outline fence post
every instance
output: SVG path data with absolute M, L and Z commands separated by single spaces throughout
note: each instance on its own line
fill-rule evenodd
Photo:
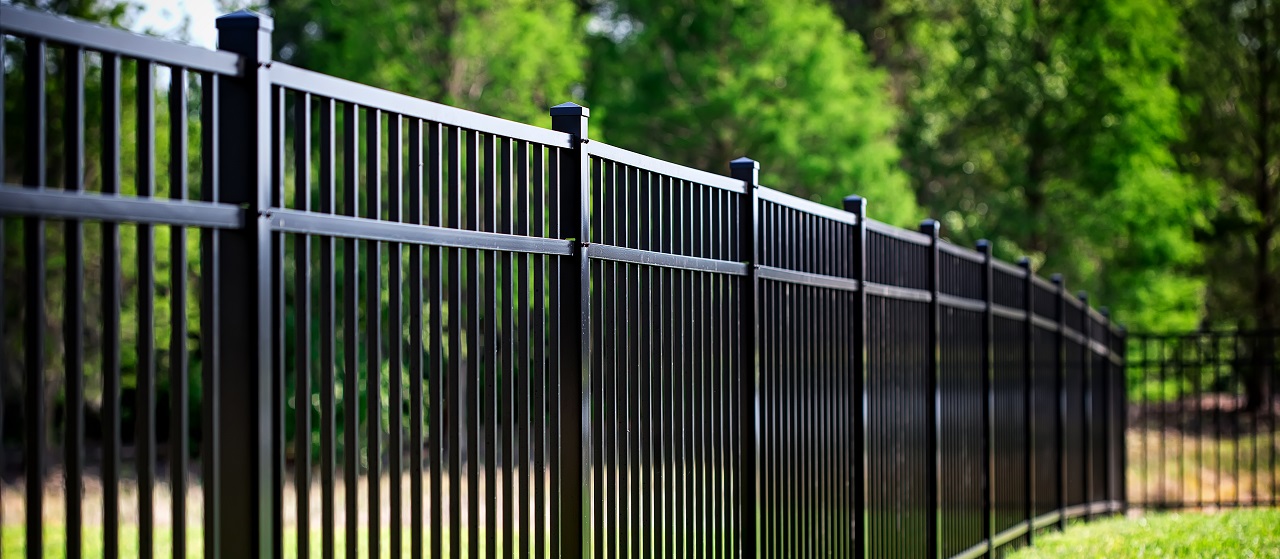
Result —
M 984 429 L 984 465 L 983 472 L 985 477 L 984 496 L 984 515 L 983 519 L 984 533 L 987 543 L 987 557 L 994 557 L 995 515 L 994 506 L 995 497 L 994 448 L 994 377 L 995 373 L 994 360 L 995 351 L 994 346 L 993 277 L 994 271 L 992 247 L 987 239 L 977 241 L 976 249 L 983 255 L 982 294 L 984 302 L 983 323 L 983 338 L 984 342 L 982 351 L 983 369 L 983 390 L 982 417 Z
M 1024 306 L 1026 311 L 1024 334 L 1024 407 L 1026 431 L 1025 436 L 1025 489 L 1026 501 L 1025 514 L 1027 526 L 1026 535 L 1027 544 L 1032 545 L 1034 541 L 1034 526 L 1036 495 L 1036 482 L 1035 478 L 1036 468 L 1035 453 L 1036 449 L 1034 395 L 1035 367 L 1034 340 L 1034 275 L 1029 257 L 1022 256 L 1017 263 L 1024 272 Z
M 1082 518 L 1087 522 L 1091 516 L 1094 482 L 1094 470 L 1093 431 L 1095 420 L 1093 416 L 1093 398 L 1092 337 L 1092 319 L 1089 313 L 1088 298 L 1086 291 L 1081 291 L 1076 295 L 1082 304 L 1080 311 L 1082 316 L 1081 333 L 1084 339 L 1081 350 L 1083 361 L 1081 366 L 1083 409 L 1083 455 L 1084 470 L 1083 474 L 1085 513 Z
M 1117 499 L 1120 499 L 1120 515 L 1129 512 L 1129 445 L 1127 440 L 1129 435 L 1129 332 L 1124 326 L 1120 326 L 1120 379 L 1116 383 L 1120 389 L 1119 402 L 1120 421 L 1116 427 L 1120 430 L 1120 447 L 1115 450 L 1120 462 L 1120 467 L 1116 468 L 1120 476 L 1117 480 Z
M 928 409 L 927 424 L 929 428 L 927 436 L 928 455 L 932 457 L 933 463 L 926 490 L 930 508 L 926 552 L 928 557 L 940 557 L 941 545 L 941 501 L 940 497 L 941 455 L 939 442 L 941 425 L 939 381 L 940 369 L 940 353 L 939 254 L 939 223 L 932 219 L 926 219 L 919 225 L 919 230 L 930 238 L 927 266 L 927 283 L 930 294 L 929 305 L 929 324 L 927 328 L 929 375 L 927 385 L 927 392 L 932 401 Z
M 731 177 L 745 182 L 739 220 L 740 256 L 746 264 L 746 275 L 740 295 L 740 338 L 741 342 L 740 396 L 741 454 L 739 458 L 740 494 L 738 550 L 741 557 L 754 557 L 759 546 L 759 519 L 756 502 L 759 491 L 758 460 L 757 451 L 759 447 L 758 402 L 759 373 L 757 343 L 758 330 L 757 313 L 758 283 L 756 268 L 758 261 L 757 240 L 758 232 L 758 213 L 757 190 L 759 183 L 759 163 L 743 156 L 730 162 Z
M 846 197 L 843 202 L 845 210 L 857 216 L 854 244 L 853 271 L 859 288 L 856 294 L 853 322 L 853 352 L 855 356 L 852 400 L 854 404 L 853 415 L 853 459 L 850 463 L 853 482 L 852 504 L 857 509 L 853 512 L 854 558 L 866 557 L 868 520 L 866 516 L 867 475 L 866 432 L 867 418 L 865 406 L 867 365 L 867 297 L 865 287 L 867 276 L 866 243 L 867 239 L 866 210 L 867 200 L 857 195 Z
M 1065 284 L 1062 274 L 1053 274 L 1050 279 L 1056 288 L 1055 296 L 1057 325 L 1055 364 L 1055 384 L 1057 392 L 1057 417 L 1056 441 L 1058 463 L 1056 465 L 1059 471 L 1058 480 L 1058 528 L 1064 531 L 1066 527 L 1067 489 L 1067 458 L 1065 445 L 1066 419 L 1066 387 L 1065 334 L 1066 328 L 1065 315 L 1067 306 Z
M 1104 448 L 1103 462 L 1105 466 L 1106 478 L 1106 488 L 1105 493 L 1108 512 L 1112 512 L 1112 504 L 1115 500 L 1115 473 L 1113 469 L 1115 432 L 1115 405 L 1116 399 L 1115 364 L 1112 358 L 1113 344 L 1109 309 L 1104 307 L 1098 310 L 1103 318 L 1102 327 L 1103 345 L 1107 351 L 1104 361 L 1104 380 L 1107 396 L 1105 403 L 1105 426 L 1104 431 L 1107 438 Z
M 213 515 L 215 532 L 204 534 L 207 554 L 214 557 L 270 557 L 278 537 L 272 518 L 279 512 L 274 499 L 271 386 L 272 358 L 271 244 L 269 219 L 271 172 L 270 134 L 271 130 L 269 69 L 273 23 L 272 18 L 245 10 L 217 18 L 219 48 L 244 57 L 244 76 L 220 80 L 214 102 L 218 105 L 217 134 L 217 201 L 245 207 L 245 226 L 240 229 L 214 233 L 206 281 L 219 291 L 220 300 L 209 311 L 216 314 L 213 336 L 219 364 L 211 376 L 217 386 L 204 388 L 216 415 L 207 427 L 213 430 L 211 439 L 214 481 L 213 502 L 206 504 L 206 515 Z
M 553 129 L 571 135 L 574 148 L 560 151 L 558 170 L 559 221 L 557 225 L 560 238 L 573 240 L 573 255 L 562 259 L 558 276 L 558 290 L 560 315 L 558 337 L 560 365 L 558 373 L 559 438 L 558 442 L 560 490 L 558 495 L 559 515 L 553 510 L 553 532 L 558 532 L 559 538 L 553 537 L 552 556 L 589 558 L 592 549 L 590 524 L 594 497 L 591 472 L 592 442 L 590 432 L 590 365 L 591 343 L 590 304 L 590 264 L 587 250 L 590 240 L 590 162 L 584 146 L 588 141 L 589 109 L 573 103 L 563 103 L 550 109 Z M 563 547 L 557 550 L 553 545 L 558 541 Z

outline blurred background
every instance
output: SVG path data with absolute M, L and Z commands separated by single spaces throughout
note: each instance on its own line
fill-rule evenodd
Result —
M 1212 326 L 1275 327 L 1280 310 L 1280 149 L 1280 6 L 1269 0 L 777 0 L 708 2 L 692 0 L 281 0 L 258 4 L 236 0 L 20 0 L 21 4 L 214 47 L 216 15 L 248 6 L 274 15 L 277 60 L 411 95 L 547 127 L 546 107 L 569 99 L 591 107 L 593 135 L 632 150 L 722 173 L 729 159 L 746 153 L 761 162 L 765 184 L 834 205 L 850 192 L 869 198 L 871 216 L 904 226 L 930 216 L 942 220 L 944 235 L 963 246 L 990 237 L 1005 260 L 1030 255 L 1038 271 L 1064 273 L 1071 289 L 1085 289 L 1133 331 L 1170 331 Z
M 546 126 L 545 107 L 569 98 L 590 106 L 603 140 L 666 159 L 720 172 L 730 158 L 746 153 L 762 162 L 765 183 L 834 205 L 847 193 L 863 194 L 876 218 L 908 226 L 927 216 L 938 217 L 949 239 L 967 247 L 982 237 L 995 239 L 1002 258 L 1030 255 L 1039 270 L 1064 273 L 1072 289 L 1086 289 L 1132 330 L 1187 330 L 1208 322 L 1273 328 L 1280 310 L 1280 155 L 1280 60 L 1280 7 L 1268 0 L 872 0 L 713 2 L 699 1 L 539 1 L 287 0 L 263 6 L 276 17 L 278 57 L 297 65 L 443 102 Z
M 761 162 L 762 184 L 833 206 L 850 193 L 868 198 L 870 217 L 909 228 L 927 216 L 941 220 L 943 236 L 964 247 L 991 238 L 997 258 L 1012 261 L 1026 254 L 1039 274 L 1062 273 L 1070 290 L 1084 290 L 1132 332 L 1250 331 L 1257 334 L 1169 339 L 1136 338 L 1130 348 L 1133 464 L 1142 464 L 1131 497 L 1162 504 L 1209 457 L 1250 465 L 1243 476 L 1197 490 L 1197 502 L 1251 502 L 1276 493 L 1276 332 L 1280 322 L 1280 0 L 269 0 L 2 0 L 12 3 L 215 48 L 215 17 L 245 7 L 273 15 L 276 59 L 304 68 L 479 112 L 549 128 L 548 107 L 569 100 L 591 107 L 591 137 L 648 155 L 724 174 L 729 160 L 745 154 Z M 0 351 L 4 521 L 20 521 L 18 483 L 23 351 L 13 328 L 6 328 Z M 127 227 L 123 231 L 123 425 L 131 424 L 136 377 L 136 239 Z M 24 321 L 22 273 L 4 275 L 3 321 L 8 326 Z M 21 183 L 22 126 L 6 126 L 3 183 Z M 67 268 L 52 260 L 47 271 L 48 331 L 61 331 L 59 300 Z M 102 387 L 95 360 L 86 363 L 88 437 L 97 436 Z M 57 355 L 49 361 L 47 424 L 59 430 L 63 392 Z M 3 257 L 21 263 L 22 219 L 5 219 Z M 156 283 L 169 285 L 168 231 L 156 229 Z M 100 106 L 87 104 L 86 154 L 100 153 Z M 20 92 L 20 49 L 6 47 L 4 88 Z M 199 415 L 199 342 L 190 339 L 192 417 Z M 121 160 L 134 161 L 130 110 L 127 104 Z M 162 287 L 154 296 L 158 316 L 167 316 L 171 294 Z M 61 184 L 59 147 L 51 146 L 51 184 Z M 103 274 L 97 259 L 89 259 L 85 282 L 96 286 Z M 199 331 L 198 296 L 189 296 L 189 330 Z M 49 114 L 58 114 L 60 81 L 49 82 Z M 5 119 L 21 110 L 20 95 L 5 93 Z M 125 65 L 124 98 L 136 96 L 132 66 Z M 1171 433 L 1205 445 L 1174 449 Z M 158 438 L 168 440 L 166 408 L 161 405 Z M 153 339 L 168 340 L 170 324 L 161 318 Z M 60 233 L 50 230 L 49 254 L 60 254 Z M 99 98 L 91 59 L 88 100 Z M 1234 419 L 1199 422 L 1207 409 Z M 167 368 L 168 350 L 160 343 L 156 366 Z M 161 403 L 168 401 L 166 376 L 156 386 Z M 169 88 L 167 71 L 158 72 L 157 88 Z M 90 225 L 88 246 L 97 246 L 99 230 Z M 88 337 L 86 352 L 100 351 L 99 339 Z M 90 294 L 88 324 L 100 305 Z M 161 176 L 156 195 L 166 195 L 168 186 Z M 56 118 L 48 136 L 59 138 Z

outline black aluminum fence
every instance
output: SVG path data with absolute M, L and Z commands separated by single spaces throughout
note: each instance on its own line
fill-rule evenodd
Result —
M 1280 398 L 1274 393 L 1280 386 L 1280 331 L 1213 331 L 1177 334 L 1136 334 L 1129 338 L 1129 371 L 1130 393 L 1128 451 L 1129 503 L 1144 508 L 1212 508 L 1250 506 L 1280 506 L 1280 425 Z
M 220 18 L 217 53 L 4 6 L 3 169 L 22 183 L 0 187 L 4 234 L 4 425 L 4 551 L 34 557 L 58 547 L 69 555 L 183 556 L 640 557 L 979 557 L 1031 540 L 1035 530 L 1124 508 L 1124 333 L 1062 286 L 992 258 L 988 244 L 971 251 L 941 241 L 935 221 L 909 232 L 865 218 L 865 201 L 851 196 L 841 211 L 760 186 L 755 161 L 735 160 L 725 178 L 588 140 L 588 110 L 570 103 L 551 108 L 551 131 L 443 106 L 270 61 L 271 20 L 245 11 Z

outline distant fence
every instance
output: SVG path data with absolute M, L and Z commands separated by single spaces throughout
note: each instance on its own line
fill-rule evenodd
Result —
M 1280 506 L 1280 400 L 1274 393 L 1280 386 L 1280 331 L 1213 331 L 1172 334 L 1133 334 L 1129 341 L 1131 360 L 1128 364 L 1131 400 L 1128 420 L 1129 498 L 1131 505 L 1146 508 L 1213 508 L 1251 506 Z
M 552 130 L 519 124 L 353 83 L 270 61 L 271 19 L 244 12 L 218 19 L 220 51 L 212 52 L 4 6 L 0 10 L 7 61 L 2 89 L 19 110 L 5 112 L 2 157 L 23 183 L 0 187 L 5 243 L 4 277 L 4 362 L 18 368 L 4 382 L 5 510 L 22 510 L 23 518 L 3 518 L 2 546 L 35 557 L 63 535 L 68 557 L 102 547 L 108 556 L 200 552 L 208 558 L 333 555 L 600 557 L 979 557 L 1031 540 L 1037 529 L 1124 509 L 1124 333 L 1063 287 L 993 258 L 986 243 L 974 251 L 940 241 L 936 221 L 909 232 L 868 219 L 857 196 L 836 210 L 759 185 L 756 162 L 736 159 L 725 178 L 588 140 L 588 110 L 570 103 L 551 108 Z

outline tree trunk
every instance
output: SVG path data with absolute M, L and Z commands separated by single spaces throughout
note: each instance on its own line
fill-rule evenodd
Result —
M 1043 232 L 1046 226 L 1044 219 L 1046 196 L 1044 189 L 1046 174 L 1046 153 L 1048 138 L 1046 121 L 1047 101 L 1043 78 L 1038 78 L 1037 84 L 1040 105 L 1036 109 L 1028 126 L 1026 141 L 1028 152 L 1026 186 L 1027 209 L 1031 219 L 1028 241 L 1028 248 L 1034 252 L 1045 253 L 1050 248 Z M 1032 5 L 1038 31 L 1034 37 L 1033 60 L 1038 65 L 1047 66 L 1049 62 L 1045 25 L 1041 11 L 1041 0 L 1036 0 Z
M 1270 408 L 1274 372 L 1275 342 L 1272 330 L 1277 327 L 1275 278 L 1271 274 L 1271 254 L 1277 226 L 1272 187 L 1268 174 L 1268 164 L 1272 154 L 1269 139 L 1272 124 L 1270 110 L 1270 88 L 1273 77 L 1269 32 L 1266 26 L 1267 14 L 1266 2 L 1258 6 L 1258 37 L 1261 43 L 1255 54 L 1259 81 L 1257 99 L 1258 126 L 1255 131 L 1257 148 L 1254 201 L 1262 217 L 1254 238 L 1256 251 L 1254 304 L 1257 329 L 1261 331 L 1251 348 L 1251 365 L 1245 376 L 1246 392 L 1246 411 L 1257 411 L 1265 407 Z

